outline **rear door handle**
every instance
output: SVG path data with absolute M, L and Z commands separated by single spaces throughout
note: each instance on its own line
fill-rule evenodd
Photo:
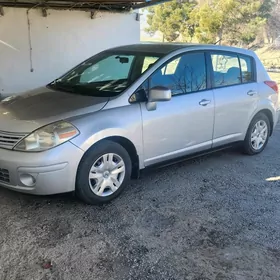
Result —
M 251 90 L 247 92 L 247 95 L 252 96 L 256 95 L 258 93 L 256 91 L 252 90 Z
M 206 99 L 202 99 L 199 103 L 199 105 L 203 106 L 207 106 L 210 102 L 211 104 L 211 101 Z

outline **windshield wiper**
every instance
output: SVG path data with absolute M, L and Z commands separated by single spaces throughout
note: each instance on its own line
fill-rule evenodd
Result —
M 56 82 L 49 84 L 49 88 L 50 87 L 53 89 L 59 90 L 61 91 L 75 93 L 74 87 L 71 85 L 64 83 L 59 82 Z

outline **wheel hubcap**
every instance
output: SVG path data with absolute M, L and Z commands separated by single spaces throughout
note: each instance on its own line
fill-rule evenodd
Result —
M 251 137 L 251 144 L 253 149 L 257 151 L 258 150 L 259 150 L 263 147 L 266 142 L 268 135 L 268 127 L 265 121 L 261 120 L 255 124 L 255 125 L 252 130 Z
M 124 179 L 125 175 L 125 164 L 123 160 L 119 155 L 113 153 L 109 153 L 103 155 L 96 160 L 92 166 L 89 175 L 89 184 L 92 191 L 95 194 L 102 197 L 111 195 L 120 187 Z

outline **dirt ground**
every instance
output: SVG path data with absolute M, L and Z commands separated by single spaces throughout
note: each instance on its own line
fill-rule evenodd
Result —
M 280 279 L 280 177 L 265 181 L 269 178 L 280 176 L 280 126 L 278 126 L 266 149 L 261 155 L 252 157 L 245 156 L 234 150 L 222 152 L 161 169 L 145 175 L 140 180 L 132 182 L 124 194 L 108 206 L 96 207 L 84 205 L 69 195 L 63 195 L 51 197 L 35 197 L 12 192 L 0 188 L 0 280 L 85 280 L 147 280 L 219 280 Z

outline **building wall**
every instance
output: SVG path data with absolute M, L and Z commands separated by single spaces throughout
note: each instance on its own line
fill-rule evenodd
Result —
M 31 57 L 28 31 L 27 10 L 20 8 L 4 8 L 4 16 L 0 17 L 0 94 L 4 96 L 28 90 L 46 84 L 64 73 L 83 60 L 104 49 L 115 46 L 139 42 L 140 38 L 140 30 L 139 21 L 135 21 L 135 13 L 117 13 L 97 12 L 94 19 L 90 19 L 90 13 L 81 11 L 70 11 L 48 10 L 48 17 L 42 17 L 42 13 L 40 9 L 34 9 L 29 11 L 32 51 Z

